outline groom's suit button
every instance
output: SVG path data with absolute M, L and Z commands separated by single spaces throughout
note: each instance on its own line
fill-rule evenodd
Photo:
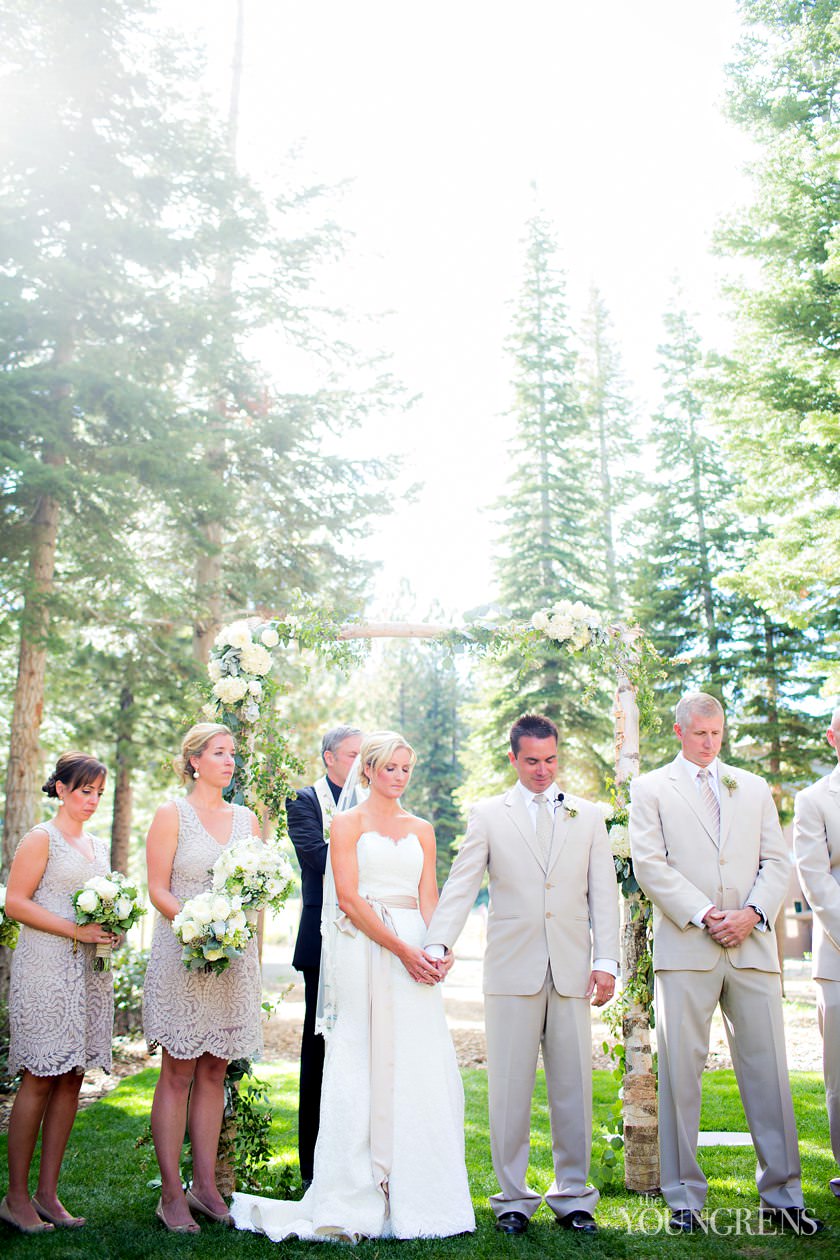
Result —
M 546 912 L 546 916 L 544 916 L 548 919 L 552 917 L 553 917 L 552 912 Z
M 555 886 L 551 883 L 546 883 L 545 887 L 547 891 L 548 890 L 550 890 Z

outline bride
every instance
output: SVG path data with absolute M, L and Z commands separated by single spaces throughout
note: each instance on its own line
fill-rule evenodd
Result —
M 447 1236 L 474 1230 L 475 1225 L 464 1160 L 463 1091 L 438 986 L 444 968 L 424 954 L 420 944 L 438 897 L 435 873 L 436 841 L 431 824 L 404 811 L 400 801 L 417 756 L 396 732 L 377 732 L 363 739 L 359 759 L 361 783 L 370 789 L 366 801 L 334 817 L 330 831 L 330 861 L 335 890 L 325 887 L 322 1029 L 327 1039 L 320 1122 L 312 1185 L 300 1201 L 278 1201 L 245 1194 L 234 1194 L 231 1211 L 236 1227 L 264 1233 L 275 1242 L 292 1234 L 304 1239 Z

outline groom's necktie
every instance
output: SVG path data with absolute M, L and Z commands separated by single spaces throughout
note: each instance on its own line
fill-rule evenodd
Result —
M 544 865 L 547 866 L 550 852 L 553 828 L 553 816 L 549 802 L 545 794 L 538 794 L 533 797 L 537 807 L 536 837 L 538 851 Z
M 720 806 L 716 795 L 709 780 L 710 778 L 708 769 L 702 767 L 698 772 L 697 777 L 700 787 L 700 796 L 712 826 L 712 832 L 715 838 L 719 840 L 720 832 Z

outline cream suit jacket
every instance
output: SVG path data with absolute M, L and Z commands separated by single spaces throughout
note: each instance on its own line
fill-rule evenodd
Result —
M 427 931 L 426 944 L 442 944 L 451 949 L 464 926 L 485 874 L 488 870 L 490 899 L 484 967 L 484 993 L 498 995 L 534 995 L 544 986 L 549 961 L 555 988 L 562 996 L 584 997 L 589 981 L 593 957 L 619 960 L 618 892 L 614 865 L 601 809 L 591 803 L 568 795 L 555 814 L 549 861 L 544 865 L 539 855 L 534 827 L 520 791 L 514 788 L 503 795 L 476 803 L 470 814 L 466 835 Z
M 711 970 L 718 962 L 722 949 L 705 930 L 690 921 L 711 903 L 724 910 L 739 909 L 751 904 L 765 912 L 768 930 L 751 932 L 740 946 L 727 952 L 734 967 L 779 972 L 775 935 L 771 928 L 785 896 L 791 871 L 791 863 L 769 788 L 763 779 L 749 772 L 719 763 L 720 805 L 720 838 L 715 836 L 691 774 L 682 757 L 631 782 L 630 839 L 635 877 L 654 907 L 654 967 L 658 970 Z M 738 786 L 730 791 L 722 780 L 732 778 Z
M 796 795 L 793 830 L 794 850 L 801 885 L 813 911 L 813 976 L 819 979 L 840 980 L 840 764 L 831 773 Z

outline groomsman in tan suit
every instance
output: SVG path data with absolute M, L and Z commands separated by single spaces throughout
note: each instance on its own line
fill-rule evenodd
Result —
M 840 708 L 836 708 L 826 738 L 837 754 L 838 764 L 832 772 L 796 795 L 793 831 L 795 857 L 801 884 L 813 912 L 813 975 L 817 983 L 819 1024 L 823 1039 L 823 1063 L 831 1142 L 835 1159 L 840 1166 Z M 840 1198 L 840 1176 L 829 1181 L 833 1193 Z
M 672 1210 L 671 1229 L 691 1232 L 699 1227 L 708 1184 L 696 1158 L 701 1100 L 701 1078 L 708 1050 L 711 1018 L 718 1003 L 724 1016 L 735 1073 L 757 1157 L 756 1178 L 765 1221 L 808 1235 L 823 1227 L 803 1206 L 799 1156 L 786 1059 L 778 955 L 772 927 L 788 886 L 790 862 L 769 788 L 758 776 L 718 761 L 724 728 L 723 708 L 713 696 L 693 692 L 679 701 L 674 729 L 682 750 L 671 764 L 639 777 L 631 785 L 630 836 L 635 877 L 654 905 L 654 957 L 659 1075 L 659 1114 L 662 1193 Z
M 592 1127 L 590 1002 L 600 1007 L 613 996 L 619 956 L 618 899 L 614 866 L 601 810 L 589 802 L 559 792 L 556 786 L 558 731 L 547 717 L 525 714 L 511 728 L 509 757 L 519 782 L 506 794 L 477 803 L 471 811 L 466 835 L 427 931 L 427 954 L 453 948 L 478 893 L 485 871 L 489 871 L 489 910 L 484 972 L 491 1150 L 500 1192 L 490 1198 L 501 1233 L 522 1234 L 542 1198 L 526 1184 L 530 1144 L 530 1120 L 538 1054 L 542 1048 L 549 1102 L 555 1179 L 544 1199 L 563 1226 L 586 1235 L 597 1231 L 592 1213 L 600 1196 L 588 1180 Z

